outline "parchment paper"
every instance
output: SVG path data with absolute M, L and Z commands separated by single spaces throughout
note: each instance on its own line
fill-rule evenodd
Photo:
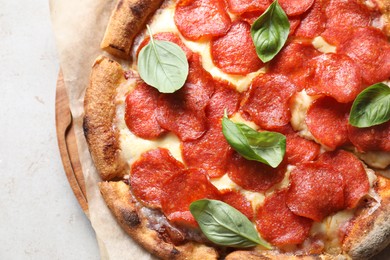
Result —
M 85 89 L 88 83 L 91 67 L 95 59 L 99 54 L 103 54 L 99 47 L 105 31 L 111 11 L 116 3 L 116 0 L 49 0 L 53 27 L 60 59 L 60 63 L 63 74 L 66 87 L 70 102 L 70 107 L 74 122 L 75 131 L 80 159 L 84 175 L 86 187 L 89 210 L 89 217 L 96 234 L 100 250 L 101 259 L 139 259 L 143 260 L 154 259 L 150 254 L 145 251 L 128 236 L 119 226 L 106 205 L 100 194 L 97 184 L 101 179 L 93 165 L 82 130 L 83 104 L 83 100 Z

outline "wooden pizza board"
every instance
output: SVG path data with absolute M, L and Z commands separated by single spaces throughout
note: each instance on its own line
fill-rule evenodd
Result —
M 88 217 L 88 205 L 83 174 L 79 158 L 74 129 L 71 113 L 69 107 L 69 102 L 61 70 L 57 81 L 56 92 L 55 114 L 57 138 L 62 162 L 69 183 L 76 197 L 84 212 Z

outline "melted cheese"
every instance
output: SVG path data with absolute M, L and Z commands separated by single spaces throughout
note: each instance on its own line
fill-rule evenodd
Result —
M 336 53 L 336 46 L 331 45 L 324 40 L 321 36 L 317 36 L 319 37 L 314 38 L 312 42 L 312 45 L 319 51 L 323 53 Z
M 251 121 L 245 120 L 240 113 L 236 113 L 229 119 L 235 123 L 242 123 L 247 125 L 252 128 L 256 130 L 258 130 L 261 128 L 253 122 Z
M 349 221 L 354 215 L 354 210 L 343 210 L 345 211 L 340 211 L 333 215 L 327 217 L 321 222 L 315 222 L 312 226 L 310 233 L 312 236 L 319 235 L 324 236 L 326 241 L 325 242 L 325 249 L 328 253 L 333 254 L 339 254 L 341 249 L 340 250 L 339 231 L 340 227 Z
M 258 206 L 262 205 L 263 202 L 265 198 L 265 195 L 261 193 L 249 191 L 242 188 L 232 181 L 227 174 L 226 174 L 219 178 L 215 178 L 211 179 L 211 183 L 219 190 L 230 189 L 235 190 L 239 192 L 244 196 L 245 196 L 247 200 L 251 202 L 253 210 L 255 210 Z
M 138 159 L 139 159 L 142 153 L 155 149 L 159 147 L 168 149 L 174 158 L 178 160 L 178 161 L 182 161 L 181 151 L 180 146 L 180 140 L 174 134 L 170 133 L 163 137 L 159 139 L 151 141 L 140 138 L 136 136 L 127 128 L 125 122 L 121 123 L 122 127 L 119 127 L 121 148 L 123 158 L 127 161 L 129 165 L 130 165 Z M 118 115 L 123 114 L 124 106 L 117 110 Z
M 315 96 L 311 96 L 307 95 L 306 91 L 304 89 L 303 91 L 296 93 L 292 98 L 290 109 L 292 117 L 291 118 L 291 124 L 294 130 L 299 132 L 299 135 L 305 138 L 310 140 L 314 140 L 314 138 L 308 129 L 308 128 L 305 121 L 307 111 L 312 102 L 317 98 L 319 98 Z
M 227 174 L 226 174 L 219 178 L 213 178 L 211 181 L 214 186 L 217 187 L 218 190 L 231 189 L 236 190 L 240 190 L 241 188 L 235 183 L 231 180 Z
M 383 169 L 388 168 L 386 167 L 390 165 L 390 153 L 386 152 L 376 151 L 368 151 L 370 152 L 362 153 L 357 153 L 358 157 L 364 161 L 367 164 L 372 167 L 380 169 Z

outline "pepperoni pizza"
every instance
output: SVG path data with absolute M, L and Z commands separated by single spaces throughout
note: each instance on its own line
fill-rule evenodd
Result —
M 388 85 L 390 77 L 390 2 L 386 0 L 278 0 L 289 25 L 288 35 L 279 52 L 269 60 L 260 59 L 252 32 L 254 25 L 266 16 L 272 0 L 165 0 L 119 0 L 113 12 L 101 48 L 117 58 L 98 57 L 94 64 L 85 97 L 84 131 L 94 163 L 103 181 L 99 185 L 103 198 L 123 229 L 149 252 L 164 259 L 279 259 L 304 257 L 368 259 L 390 244 L 390 170 L 390 121 L 363 128 L 350 124 L 351 108 L 358 95 L 374 84 Z M 167 93 L 146 82 L 138 62 L 146 48 L 158 41 L 173 43 L 179 49 L 188 65 L 188 74 L 181 89 Z M 248 134 L 245 142 L 255 143 L 260 133 L 283 137 L 285 150 L 276 166 L 264 159 L 254 161 L 234 145 L 235 136 L 228 136 L 228 123 Z M 218 222 L 222 213 L 222 219 L 245 219 L 263 243 L 248 244 L 238 222 L 229 229 L 229 223 Z M 228 205 L 206 212 L 219 223 L 210 222 L 204 227 L 195 213 L 195 204 L 200 201 L 216 205 Z M 210 229 L 222 230 L 219 225 L 231 231 L 213 233 Z M 235 212 L 224 214 L 226 207 L 235 208 Z M 226 244 L 220 241 L 240 241 L 235 244 Z M 240 239 L 231 234 L 235 230 Z M 274 33 L 279 33 L 277 22 Z

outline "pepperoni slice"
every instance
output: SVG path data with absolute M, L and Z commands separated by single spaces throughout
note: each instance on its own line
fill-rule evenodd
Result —
M 294 34 L 295 35 L 299 37 L 312 38 L 314 38 L 322 33 L 325 29 L 326 18 L 325 13 L 325 0 L 317 0 L 308 12 L 303 16 L 301 21 L 300 24 L 296 30 Z
M 203 68 L 200 55 L 194 53 L 189 60 L 189 73 L 187 78 L 186 83 L 191 84 L 198 85 L 200 86 L 199 90 L 204 93 L 209 97 L 211 97 L 214 92 L 214 82 L 213 78 L 209 72 L 208 72 Z M 208 102 L 199 100 L 194 100 L 196 105 L 193 106 L 197 107 L 201 107 L 203 108 L 206 104 Z M 201 93 L 197 94 L 201 96 Z
M 206 170 L 208 175 L 212 178 L 220 177 L 226 173 L 227 165 L 233 151 L 223 135 L 221 123 L 212 127 L 201 137 L 197 140 L 189 141 L 182 142 L 182 151 L 183 159 L 185 163 L 188 167 L 194 167 L 201 168 Z
M 221 200 L 226 203 L 238 210 L 246 216 L 249 220 L 253 220 L 254 216 L 254 214 L 251 202 L 247 200 L 245 196 L 243 196 L 240 192 L 233 190 L 222 190 L 221 193 Z
M 309 87 L 307 90 L 308 95 L 324 94 L 332 97 L 341 103 L 347 103 L 353 101 L 356 97 L 364 88 L 360 71 L 358 67 L 353 60 L 352 60 L 347 56 L 338 54 L 328 53 L 314 58 L 309 62 L 313 69 L 313 73 Z
M 350 105 L 346 104 L 339 103 L 332 98 L 328 97 L 324 97 L 316 100 L 312 103 L 307 112 L 306 119 L 305 120 L 309 130 L 316 140 L 330 149 L 333 150 L 340 146 L 345 145 L 348 141 L 348 132 L 347 128 L 348 122 L 348 116 Z
M 206 37 L 223 35 L 229 30 L 231 23 L 230 18 L 226 11 L 225 2 L 222 0 L 180 0 L 176 6 L 174 17 L 175 24 L 182 35 L 186 38 L 192 40 L 197 40 L 202 37 Z
M 290 178 L 290 186 L 287 195 L 287 205 L 290 210 L 297 215 L 309 218 L 316 221 L 322 221 L 322 219 L 337 211 L 344 209 L 344 182 L 342 174 L 330 165 L 319 162 L 309 162 L 298 165 L 291 173 Z
M 251 11 L 243 13 L 240 15 L 241 19 L 245 21 L 251 25 L 259 18 L 264 11 Z
M 229 31 L 223 36 L 211 39 L 211 54 L 214 64 L 219 68 L 226 73 L 244 75 L 259 70 L 263 65 L 263 64 L 257 55 L 254 44 L 250 35 L 250 26 L 248 23 L 241 21 L 235 21 L 232 25 Z
M 313 221 L 307 218 L 296 215 L 290 211 L 290 210 L 286 205 L 287 194 L 286 190 L 281 190 L 266 198 L 263 205 L 257 209 L 256 222 L 256 226 L 262 237 L 266 240 L 275 245 L 301 244 L 308 237 Z
M 374 17 L 372 16 L 372 12 L 364 5 L 355 0 L 331 0 L 326 9 L 327 22 L 326 23 L 326 29 L 322 36 L 329 43 L 337 45 L 340 41 L 345 38 L 349 34 L 345 32 L 349 28 L 362 27 L 369 26 Z
M 286 144 L 286 153 L 288 161 L 290 164 L 295 165 L 302 162 L 311 161 L 315 159 L 318 155 L 320 151 L 320 145 L 319 145 L 314 142 L 301 137 L 297 134 L 290 134 L 285 137 L 287 137 Z
M 342 175 L 345 183 L 347 184 L 344 189 L 344 199 L 345 207 L 350 209 L 356 207 L 362 197 L 368 193 L 370 186 L 368 178 L 365 170 L 361 161 L 352 154 L 343 150 L 339 150 L 335 152 L 325 152 L 319 157 L 318 161 L 332 165 L 336 165 L 338 170 Z
M 361 152 L 374 151 L 383 151 L 390 152 L 390 122 L 388 122 L 383 124 L 371 127 L 365 128 L 359 128 L 348 125 L 348 136 L 353 145 Z
M 308 60 L 321 54 L 320 52 L 315 49 L 311 43 L 305 43 L 289 42 L 281 51 L 269 64 L 269 71 L 273 73 L 277 73 L 285 75 L 291 79 L 296 85 L 300 87 L 299 91 L 300 90 L 306 87 L 307 78 L 311 73 L 311 69 L 308 65 Z
M 280 52 L 269 64 L 269 71 L 275 73 L 286 74 L 284 75 L 294 74 L 300 72 L 301 70 L 305 70 L 305 65 L 309 59 L 313 58 L 321 54 L 320 52 L 315 49 L 311 43 L 299 42 L 288 42 L 283 48 Z
M 247 160 L 241 156 L 235 153 L 229 163 L 228 168 L 228 174 L 231 179 L 237 184 L 243 188 L 247 190 L 258 192 L 262 192 L 266 191 L 274 185 L 279 182 L 283 180 L 286 171 L 287 165 L 282 162 L 277 168 L 273 168 L 269 166 L 259 162 L 255 161 Z
M 163 212 L 170 222 L 180 226 L 193 227 L 197 227 L 198 225 L 196 221 L 190 212 L 189 207 L 191 203 L 197 200 L 206 198 L 211 199 L 219 199 L 220 193 L 217 188 L 212 185 L 208 179 L 205 171 L 201 169 L 186 169 L 174 175 L 162 184 L 164 192 L 161 202 Z
M 390 78 L 390 44 L 387 40 L 386 36 L 379 30 L 375 28 L 368 27 L 366 28 L 358 28 L 348 34 L 349 37 L 339 45 L 337 49 L 338 53 L 345 54 L 355 61 L 359 68 L 364 81 L 369 85 L 386 80 Z
M 229 11 L 234 14 L 241 14 L 247 12 L 256 11 L 262 13 L 264 12 L 271 3 L 271 1 L 269 0 L 227 0 L 228 6 Z M 256 16 L 259 17 L 259 16 L 260 15 Z
M 283 128 L 285 129 L 277 130 L 282 133 L 286 136 L 286 155 L 288 163 L 294 165 L 304 162 L 309 161 L 313 161 L 319 155 L 320 151 L 320 145 L 314 142 L 301 137 L 292 129 L 291 125 L 287 125 Z
M 235 87 L 226 81 L 220 80 L 215 80 L 215 91 L 209 102 L 208 106 L 206 108 L 206 113 L 208 120 L 214 124 L 221 124 L 220 121 L 224 114 L 225 108 L 228 112 L 229 116 L 233 114 L 238 110 L 238 106 L 240 95 L 237 91 Z
M 182 41 L 177 34 L 169 32 L 163 32 L 155 34 L 154 33 L 153 38 L 156 40 L 167 41 L 172 42 L 176 44 L 181 47 L 186 54 L 187 58 L 187 59 L 191 57 L 192 52 Z M 146 46 L 149 42 L 150 41 L 150 37 L 146 37 L 141 43 L 137 50 L 137 57 L 142 48 Z
M 161 96 L 158 102 L 158 110 L 157 119 L 160 125 L 165 129 L 173 132 L 178 136 L 180 140 L 185 141 L 190 140 L 194 140 L 202 136 L 207 129 L 207 122 L 204 111 L 192 110 L 187 106 L 185 98 L 187 93 L 196 92 L 196 85 L 188 84 L 179 93 L 171 94 L 165 94 Z
M 184 87 L 172 94 L 161 94 L 158 101 L 157 120 L 161 127 L 174 133 L 183 141 L 198 139 L 207 129 L 207 120 L 205 114 L 205 109 L 214 90 L 214 83 L 210 74 L 204 70 L 200 63 L 199 56 L 194 54 L 191 58 L 189 64 L 190 65 L 188 78 Z
M 166 149 L 158 148 L 159 149 L 151 150 L 141 155 L 141 157 L 132 165 L 130 175 L 130 182 L 133 194 L 148 207 L 155 208 L 161 208 L 161 200 L 163 196 L 163 183 L 166 179 L 183 170 L 184 169 L 184 165 L 171 156 L 170 152 Z
M 305 12 L 310 9 L 314 2 L 314 0 L 279 0 L 279 3 L 280 5 L 288 16 L 295 16 L 303 14 Z
M 252 81 L 250 89 L 242 106 L 242 110 L 250 115 L 253 121 L 261 127 L 265 129 L 271 129 L 285 125 L 290 121 L 291 116 L 289 108 L 289 99 L 297 91 L 297 87 L 289 81 L 287 77 L 279 74 L 261 74 Z
M 301 20 L 299 18 L 295 17 L 291 17 L 290 19 L 289 17 L 290 29 L 289 36 L 292 35 L 294 35 L 295 32 L 299 26 L 301 22 Z
M 130 131 L 139 137 L 146 139 L 154 139 L 160 136 L 167 131 L 161 128 L 157 121 L 156 117 L 157 105 L 157 101 L 159 96 L 159 92 L 154 88 L 142 82 L 142 83 L 139 82 L 135 88 L 131 93 L 127 95 L 126 99 L 125 120 L 126 124 Z

